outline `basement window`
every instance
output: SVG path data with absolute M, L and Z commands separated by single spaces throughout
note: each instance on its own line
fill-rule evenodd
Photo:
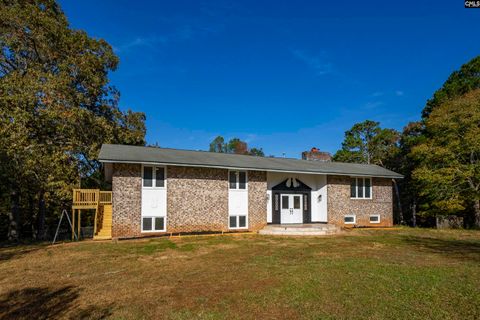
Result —
M 165 231 L 165 217 L 142 217 L 142 232 L 161 232 Z
M 380 223 L 380 215 L 378 214 L 374 214 L 376 215 L 370 215 L 369 218 L 370 223 L 374 224 L 375 223 Z
M 236 216 L 230 216 L 229 219 L 229 229 L 246 229 L 247 227 L 247 217 L 244 215 L 240 215 Z
M 352 177 L 351 179 L 350 190 L 350 197 L 353 199 L 372 199 L 372 182 L 371 178 L 356 177 Z
M 347 224 L 355 224 L 356 222 L 356 216 L 354 215 L 345 215 L 344 218 L 344 223 Z

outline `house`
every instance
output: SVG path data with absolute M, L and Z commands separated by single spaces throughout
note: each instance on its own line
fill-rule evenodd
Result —
M 393 226 L 392 179 L 402 178 L 401 175 L 376 165 L 371 165 L 265 157 L 148 147 L 104 144 L 98 158 L 104 164 L 106 179 L 112 182 L 112 205 L 111 232 L 113 238 L 141 237 L 155 234 L 221 231 L 226 232 L 244 230 L 257 231 L 269 224 L 295 224 L 326 223 L 343 227 L 364 226 Z

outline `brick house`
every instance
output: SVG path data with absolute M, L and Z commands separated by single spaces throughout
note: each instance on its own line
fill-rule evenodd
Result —
M 98 158 L 104 165 L 106 179 L 112 183 L 112 238 L 137 237 L 168 233 L 223 231 L 227 232 L 243 230 L 257 231 L 269 224 L 294 224 L 327 223 L 343 227 L 364 226 L 393 226 L 392 179 L 403 178 L 399 174 L 375 165 L 262 157 L 159 148 L 118 145 L 103 145 Z

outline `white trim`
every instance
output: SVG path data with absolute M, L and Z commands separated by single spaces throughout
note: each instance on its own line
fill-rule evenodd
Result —
M 229 215 L 228 218 L 228 228 L 231 230 L 244 229 L 248 229 L 248 222 L 249 224 L 248 214 L 242 215 L 244 214 L 241 214 L 237 215 Z M 239 227 L 239 217 L 242 216 L 246 217 L 246 223 L 245 227 Z M 236 223 L 237 227 L 230 227 L 230 218 L 232 217 L 236 217 Z
M 229 191 L 240 191 L 240 192 L 244 191 L 248 191 L 248 171 L 244 170 L 229 170 L 228 173 L 228 185 Z M 245 172 L 245 189 L 240 189 L 239 186 L 240 182 L 239 181 L 239 172 Z M 231 187 L 230 189 L 230 173 L 232 172 L 236 172 L 236 188 L 232 189 Z
M 381 218 L 380 214 L 371 214 L 373 215 L 369 215 L 369 223 L 374 224 L 379 224 L 381 221 L 380 222 Z M 378 221 L 371 221 L 371 217 L 378 217 Z
M 231 170 L 250 171 L 280 172 L 281 173 L 305 174 L 324 175 L 352 176 L 352 173 L 323 172 L 301 171 L 283 170 L 273 169 L 241 167 L 218 166 L 216 165 L 203 165 L 187 164 L 175 163 L 139 161 L 135 161 L 109 160 L 98 160 L 102 163 L 116 163 L 139 164 L 153 165 L 166 166 L 171 166 L 209 168 L 227 169 Z M 372 177 L 394 179 L 403 179 L 403 176 L 394 176 L 374 175 L 370 175 L 356 174 L 355 177 Z
M 290 224 L 303 223 L 304 208 L 303 203 L 304 205 L 304 195 L 299 193 L 291 193 L 285 192 L 287 193 L 280 193 L 280 224 Z M 294 214 L 295 209 L 297 214 L 298 213 L 301 215 L 297 218 L 300 218 L 300 222 L 294 221 L 282 221 L 286 219 L 281 219 L 285 216 L 285 212 L 287 212 L 287 216 L 289 217 Z M 300 197 L 300 208 L 294 208 L 294 197 Z M 288 197 L 288 208 L 284 208 L 283 205 L 283 197 L 286 197 L 284 196 Z
M 356 193 L 356 197 L 351 197 L 351 188 L 350 191 L 350 199 L 353 200 L 372 200 L 373 198 L 373 184 L 372 186 L 373 181 L 371 176 L 351 176 L 350 178 L 355 180 Z M 363 179 L 363 197 L 358 197 L 358 192 L 359 188 L 358 179 Z M 369 186 L 370 191 L 370 195 L 369 197 L 365 197 L 365 190 L 366 190 L 365 186 L 365 182 L 368 178 L 370 181 L 370 188 Z M 351 187 L 351 180 L 350 182 L 350 189 Z
M 142 188 L 151 190 L 152 189 L 159 190 L 163 190 L 167 188 L 167 166 L 163 165 L 143 164 L 141 169 L 142 173 Z M 144 168 L 147 167 L 151 167 L 152 169 L 152 185 L 153 186 L 149 187 L 144 186 Z M 162 187 L 156 187 L 156 168 L 163 168 L 164 170 L 164 186 Z
M 146 164 L 142 164 L 141 169 L 142 183 L 141 181 L 142 199 L 144 195 L 144 191 L 149 192 L 148 190 L 155 190 L 161 194 L 166 194 L 167 190 L 167 166 L 160 165 Z M 143 216 L 143 207 L 141 207 L 141 211 L 142 211 L 141 215 L 140 232 L 143 233 L 155 233 L 166 232 L 167 226 L 167 215 L 165 211 L 163 215 L 151 215 L 151 212 Z M 144 167 L 152 167 L 152 186 L 148 187 L 144 186 Z M 164 174 L 164 187 L 156 187 L 156 168 L 163 168 Z M 143 230 L 143 218 L 152 218 L 152 226 L 153 230 Z M 164 218 L 164 225 L 162 230 L 154 230 L 155 226 L 155 218 Z M 164 205 L 166 206 L 166 202 Z
M 348 215 L 344 215 L 344 224 L 356 224 L 356 216 L 355 214 L 352 214 Z M 353 222 L 346 222 L 345 219 L 347 217 L 353 217 Z
M 232 230 L 243 229 L 248 229 L 249 224 L 248 203 L 248 170 L 228 170 L 228 180 L 229 204 L 228 225 L 228 229 Z M 232 200 L 233 202 L 232 194 L 236 194 L 235 198 L 243 193 L 245 196 L 246 202 L 246 212 L 243 212 L 239 213 L 231 214 L 231 210 L 230 206 Z M 239 176 L 239 172 L 245 172 L 245 189 L 239 189 L 239 183 L 240 185 Z M 234 189 L 230 188 L 230 176 L 231 172 L 236 172 L 236 181 Z M 246 219 L 246 223 L 245 227 L 239 227 L 239 222 L 240 216 L 244 216 Z M 230 227 L 230 218 L 235 216 L 237 227 Z
M 167 217 L 165 216 L 141 216 L 141 233 L 153 233 L 166 232 L 167 221 Z M 144 218 L 148 218 L 152 219 L 152 230 L 143 230 L 143 220 Z M 155 219 L 157 218 L 163 218 L 164 220 L 163 230 L 155 230 Z

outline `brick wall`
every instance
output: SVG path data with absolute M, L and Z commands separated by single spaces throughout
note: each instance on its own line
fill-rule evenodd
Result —
M 168 167 L 167 176 L 167 209 L 168 215 L 167 232 L 173 232 L 229 231 L 228 226 L 228 170 L 224 169 L 184 167 Z M 248 171 L 249 230 L 259 230 L 266 224 L 266 213 L 267 209 L 266 194 L 267 189 L 266 172 Z
M 228 170 L 224 169 L 184 167 L 168 166 L 167 171 L 167 232 L 189 232 L 228 231 Z M 391 179 L 372 178 L 372 190 L 373 200 L 350 199 L 350 178 L 346 176 L 328 176 L 327 180 L 328 186 L 328 222 L 344 226 L 343 217 L 347 214 L 356 214 L 356 226 L 393 226 L 392 186 Z M 113 165 L 112 187 L 113 197 L 112 237 L 117 238 L 153 235 L 152 233 L 141 233 L 141 165 L 135 164 L 117 164 Z M 267 189 L 266 172 L 256 171 L 248 171 L 248 192 L 249 230 L 255 231 L 260 229 L 266 224 L 267 200 L 266 195 Z M 372 225 L 369 221 L 369 214 L 381 214 L 381 223 Z
M 223 169 L 169 166 L 167 170 L 167 232 L 186 232 L 229 231 L 228 226 L 228 170 Z M 141 165 L 133 164 L 117 164 L 113 165 L 112 185 L 113 197 L 112 238 L 121 238 L 151 236 L 156 233 L 141 233 L 141 201 L 142 183 Z M 260 230 L 266 223 L 267 201 L 266 197 L 267 185 L 265 172 L 248 171 L 249 230 Z
M 211 168 L 177 167 L 169 166 L 167 170 L 167 232 L 190 232 L 213 231 L 228 231 L 228 170 Z
M 248 171 L 248 200 L 249 222 L 249 230 L 255 231 L 263 228 L 267 223 L 267 187 L 266 172 L 262 171 Z
M 362 226 L 378 227 L 381 226 L 393 226 L 392 180 L 391 179 L 381 178 L 372 178 L 372 199 L 350 199 L 350 177 L 346 176 L 327 176 L 328 187 L 327 191 L 328 201 L 328 223 L 349 227 L 354 225 L 344 225 L 344 215 L 352 214 L 356 214 L 356 226 Z M 373 224 L 369 222 L 369 214 L 380 214 L 380 223 Z
M 113 205 L 112 224 L 112 238 L 127 237 L 133 237 L 140 236 L 141 224 L 141 186 L 142 182 L 141 173 L 141 165 L 135 164 L 122 164 L 116 163 L 113 165 L 112 186 Z

